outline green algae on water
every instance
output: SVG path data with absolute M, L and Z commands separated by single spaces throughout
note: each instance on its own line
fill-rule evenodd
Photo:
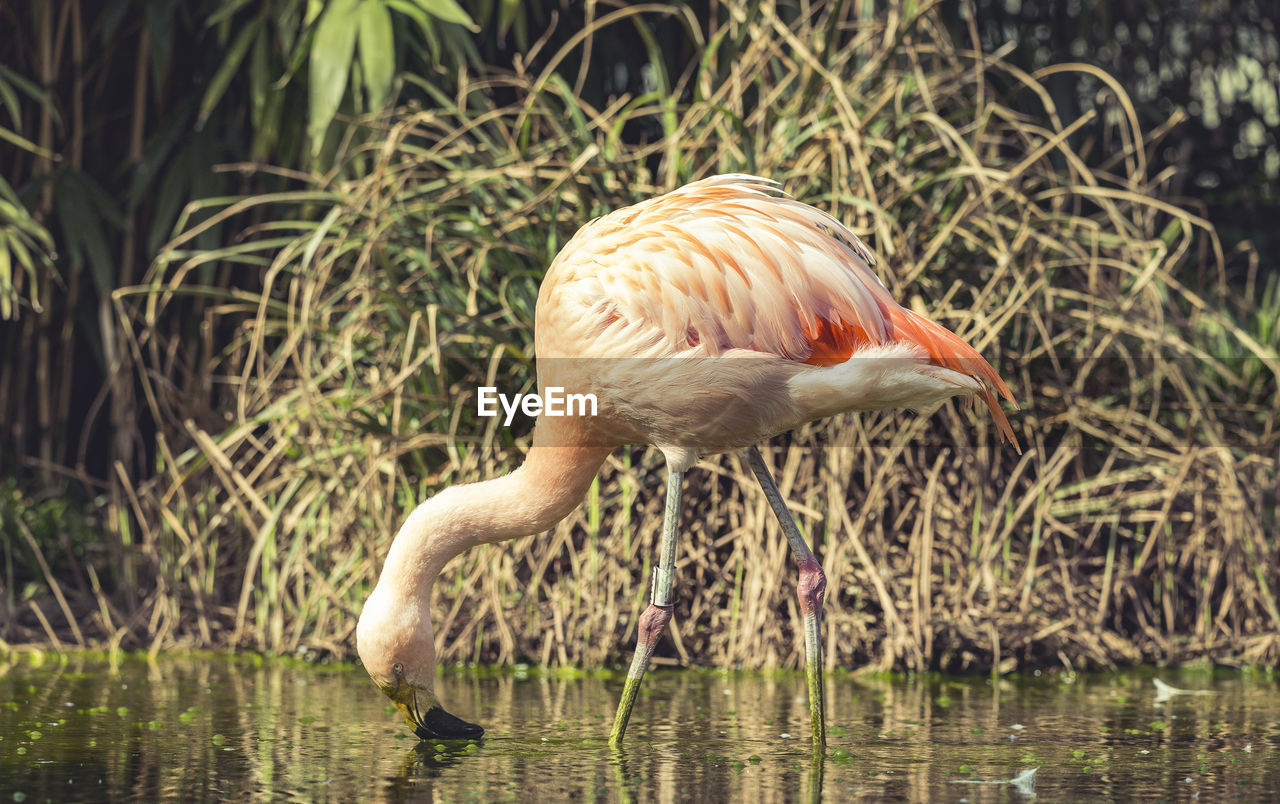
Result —
M 663 670 L 648 680 L 652 695 L 638 703 L 625 745 L 611 750 L 604 718 L 616 703 L 620 679 L 589 674 L 558 677 L 498 670 L 442 672 L 437 691 L 450 709 L 487 727 L 484 741 L 418 741 L 358 669 L 200 655 L 117 658 L 112 662 L 74 655 L 30 664 L 10 658 L 0 681 L 0 802 L 20 793 L 30 800 L 99 800 L 134 796 L 163 797 L 158 779 L 190 791 L 192 799 L 260 796 L 341 799 L 412 798 L 428 786 L 443 800 L 621 799 L 758 797 L 843 799 L 852 789 L 873 798 L 955 798 L 951 783 L 1012 784 L 1023 772 L 1042 767 L 1033 789 L 1044 801 L 1143 796 L 1222 798 L 1280 786 L 1273 725 L 1280 720 L 1275 674 L 1214 672 L 1179 681 L 1176 673 L 1160 672 L 1176 688 L 1212 689 L 1215 695 L 1177 695 L 1156 706 L 1149 672 L 1074 677 L 1065 685 L 1058 678 L 1008 677 L 993 681 L 934 676 L 843 677 L 829 689 L 829 714 L 842 724 L 829 728 L 827 752 L 815 754 L 808 740 L 804 675 Z M 659 785 L 680 778 L 679 791 Z

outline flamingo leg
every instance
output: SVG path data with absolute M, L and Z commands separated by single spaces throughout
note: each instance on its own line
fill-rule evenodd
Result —
M 749 463 L 778 519 L 799 566 L 798 596 L 803 617 L 807 676 L 813 743 L 816 750 L 825 748 L 825 699 L 823 679 L 823 646 L 821 638 L 821 618 L 826 582 L 825 574 L 813 553 L 803 538 L 774 480 L 757 447 L 753 445 L 747 451 Z
M 643 677 L 661 634 L 672 616 L 675 554 L 682 472 L 670 471 L 668 481 L 659 562 L 654 569 L 651 593 L 651 603 L 641 616 L 638 624 L 637 645 L 610 736 L 610 744 L 616 746 L 621 743 Z

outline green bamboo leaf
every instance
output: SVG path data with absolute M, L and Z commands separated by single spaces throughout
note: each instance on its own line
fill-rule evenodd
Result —
M 388 7 L 409 17 L 416 22 L 432 54 L 439 52 L 439 45 L 438 36 L 435 30 L 433 19 L 416 5 L 413 0 L 388 0 Z
M 294 46 L 283 51 L 287 54 L 287 66 L 283 75 L 271 84 L 273 90 L 280 90 L 285 88 L 292 80 L 294 76 L 301 70 L 309 55 L 308 47 L 314 40 L 309 31 L 307 35 L 302 36 Z
M 29 242 L 38 251 L 40 263 L 51 268 L 54 256 L 54 241 L 48 230 L 33 218 L 6 181 L 0 178 L 0 231 L 8 230 L 11 234 L 10 247 L 16 254 L 21 264 L 34 271 L 34 262 L 23 241 Z
M 0 198 L 8 200 L 16 205 L 21 203 L 19 198 L 16 193 L 4 178 L 0 175 Z
M 500 0 L 499 14 L 498 33 L 499 37 L 505 37 L 517 15 L 521 4 L 520 0 Z
M 325 0 L 307 0 L 307 10 L 303 21 L 305 26 L 310 26 L 318 18 L 325 7 Z
M 467 29 L 461 26 L 451 25 L 444 25 L 441 31 L 441 37 L 445 51 L 460 62 L 465 59 L 477 71 L 484 69 L 482 59 L 476 46 L 477 37 L 469 34 Z M 470 30 L 474 32 L 479 31 L 478 25 Z
M 395 57 L 392 22 L 388 9 L 382 0 L 363 0 L 360 13 L 359 34 L 359 51 L 369 110 L 375 111 L 381 108 L 390 92 L 395 72 Z
M 47 159 L 58 159 L 57 155 L 50 151 L 41 147 L 34 143 L 4 127 L 0 127 L 0 140 L 5 140 L 18 147 Z
M 108 294 L 115 285 L 112 274 L 112 262 L 106 236 L 100 223 L 101 219 L 85 195 L 78 191 L 78 182 L 69 179 L 65 185 L 61 183 L 55 196 L 55 204 L 62 229 L 62 240 L 66 245 L 73 270 L 79 270 L 87 266 L 96 287 L 101 294 Z
M 205 21 L 206 27 L 213 27 L 231 19 L 237 11 L 255 0 L 224 0 L 220 7 L 209 16 Z
M 0 98 L 9 112 L 11 118 L 15 126 L 20 129 L 21 127 L 21 107 L 16 93 L 11 85 L 0 76 Z
M 52 270 L 53 262 L 49 251 L 38 251 L 36 255 L 32 254 L 27 244 L 31 238 L 23 236 L 22 232 L 12 232 L 9 237 L 9 250 L 13 258 L 27 273 L 32 283 L 31 288 L 35 291 L 37 278 L 37 257 L 40 265 Z M 48 233 L 41 228 L 35 234 L 49 237 Z M 31 243 L 33 248 L 39 244 Z
M 412 0 L 387 0 L 387 4 L 389 8 L 407 16 L 414 20 L 422 30 L 430 29 L 432 25 L 430 17 L 414 4 Z
M 16 131 L 0 127 L 0 136 L 19 147 L 49 159 L 57 159 L 57 156 L 31 142 L 16 132 L 22 128 L 21 105 L 18 94 L 20 92 L 36 102 L 58 122 L 61 123 L 57 110 L 50 101 L 48 94 L 40 90 L 38 86 L 14 71 L 0 65 L 0 96 L 11 117 Z
M 453 0 L 413 0 L 419 7 L 434 16 L 446 22 L 460 24 L 473 30 L 478 30 L 473 21 L 466 11 Z
M 19 91 L 38 103 L 51 113 L 57 115 L 57 109 L 51 102 L 47 93 L 41 90 L 38 85 L 9 68 L 0 63 L 0 83 L 6 84 Z
M 167 42 L 174 41 L 174 16 L 180 4 L 165 2 L 150 2 L 146 4 L 144 25 L 152 41 Z M 164 86 L 172 65 L 174 48 L 166 47 L 148 47 L 153 82 L 156 87 Z
M 309 98 L 310 102 L 308 132 L 313 154 L 319 154 L 327 129 L 335 116 L 346 90 L 351 65 L 359 19 L 359 8 L 354 0 L 337 0 L 326 8 L 318 24 L 310 52 Z
M 0 320 L 10 320 L 13 316 L 13 304 L 18 294 L 13 288 L 12 269 L 8 245 L 9 238 L 7 233 L 0 228 Z
M 263 24 L 261 18 L 256 18 L 248 22 L 233 41 L 225 59 L 211 80 L 202 100 L 196 126 L 197 130 L 202 128 L 211 113 L 223 96 L 232 79 L 238 72 L 250 45 Z
M 81 266 L 87 266 L 100 293 L 108 295 L 117 284 L 117 272 L 133 270 L 133 266 L 123 266 L 115 259 L 111 247 L 110 232 L 124 229 L 125 219 L 117 199 L 109 194 L 89 175 L 80 171 L 69 170 L 60 176 L 55 185 L 55 204 L 60 211 L 58 221 L 63 231 L 63 240 L 78 247 Z
M 255 40 L 250 58 L 250 86 L 251 120 L 253 128 L 253 143 L 250 153 L 261 154 L 266 152 L 263 141 L 263 116 L 270 93 L 269 38 L 265 31 Z

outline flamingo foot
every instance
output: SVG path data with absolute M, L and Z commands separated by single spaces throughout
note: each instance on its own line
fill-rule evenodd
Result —
M 636 650 L 631 664 L 610 736 L 610 744 L 615 747 L 621 743 L 646 669 L 663 631 L 672 616 L 672 605 L 662 606 L 651 603 L 639 618 Z

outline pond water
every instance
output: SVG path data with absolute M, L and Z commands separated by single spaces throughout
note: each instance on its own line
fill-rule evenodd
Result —
M 803 675 L 654 670 L 631 719 L 625 748 L 613 752 L 606 741 L 622 675 L 547 676 L 531 671 L 442 671 L 437 690 L 450 710 L 489 729 L 480 743 L 422 743 L 412 737 L 358 667 L 210 655 L 140 657 L 18 654 L 0 658 L 0 802 L 259 799 L 316 801 L 771 801 L 846 800 L 1021 801 L 1029 799 L 1250 800 L 1271 798 L 1280 788 L 1280 679 L 1272 672 L 1158 672 L 1001 678 L 878 678 L 839 674 L 828 677 L 829 746 L 823 756 L 811 751 Z M 1154 679 L 1206 694 L 1160 695 Z

